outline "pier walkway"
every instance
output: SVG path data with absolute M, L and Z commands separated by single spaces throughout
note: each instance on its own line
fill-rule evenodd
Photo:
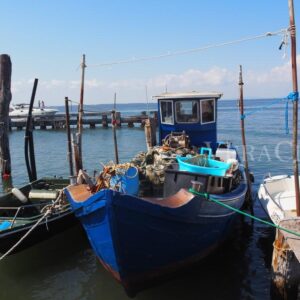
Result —
M 47 129 L 61 129 L 65 128 L 66 118 L 64 113 L 58 113 L 51 116 L 45 116 L 33 117 L 33 128 L 46 130 Z M 97 125 L 106 128 L 111 124 L 111 112 L 90 112 L 84 113 L 83 120 L 83 125 L 92 128 L 96 128 Z M 121 116 L 121 112 L 116 112 L 116 126 L 120 127 L 124 125 L 130 128 L 134 127 L 136 125 L 144 127 L 145 122 L 148 118 L 148 114 L 142 113 L 140 115 L 130 116 Z M 21 130 L 25 129 L 26 125 L 26 118 L 22 117 L 14 117 L 10 119 L 10 130 L 15 130 L 13 129 Z M 78 113 L 70 113 L 70 126 L 77 126 L 78 118 Z M 157 111 L 153 111 L 149 113 L 149 117 L 153 118 L 157 120 Z

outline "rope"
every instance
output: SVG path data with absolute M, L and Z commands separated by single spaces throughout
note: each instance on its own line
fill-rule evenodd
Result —
M 262 219 L 249 214 L 245 212 L 230 206 L 218 200 L 213 198 L 207 193 L 200 193 L 191 188 L 188 190 L 193 194 L 201 196 L 203 196 L 207 199 L 212 201 L 224 207 L 234 211 L 240 214 L 250 218 L 257 221 L 276 228 L 294 235 L 298 237 L 300 237 L 300 233 L 287 229 L 273 223 L 266 221 Z
M 212 48 L 216 48 L 226 46 L 240 43 L 263 38 L 279 35 L 283 35 L 284 36 L 288 35 L 290 31 L 289 28 L 285 28 L 287 29 L 283 29 L 273 32 L 266 32 L 266 33 L 254 36 L 248 37 L 243 38 L 231 41 L 214 44 L 201 47 L 179 51 L 170 52 L 163 54 L 145 57 L 137 58 L 134 57 L 130 59 L 124 59 L 117 61 L 110 62 L 97 64 L 93 64 L 86 66 L 89 67 L 104 67 L 123 64 L 135 63 L 143 61 L 148 61 L 160 59 L 168 57 L 183 55 L 202 51 L 207 50 Z
M 245 119 L 248 116 L 255 114 L 255 113 L 264 111 L 264 110 L 280 103 L 284 100 L 287 100 L 285 99 L 278 99 L 274 101 L 273 100 L 270 104 L 263 106 L 262 106 L 256 109 L 254 109 L 246 113 L 240 115 L 241 120 Z
M 248 116 L 255 114 L 257 112 L 261 112 L 266 109 L 273 106 L 278 104 L 282 102 L 282 101 L 286 101 L 285 112 L 285 128 L 286 134 L 289 134 L 288 119 L 288 112 L 289 108 L 288 105 L 290 101 L 293 102 L 298 101 L 299 95 L 299 93 L 297 92 L 290 92 L 288 96 L 282 99 L 279 99 L 274 101 L 269 104 L 250 111 L 246 113 L 240 115 L 240 119 L 243 120 Z
M 15 244 L 4 254 L 0 257 L 0 261 L 2 260 L 12 252 L 16 247 L 20 245 L 39 224 L 53 212 L 51 210 L 60 199 L 63 192 L 64 191 L 61 191 L 56 200 L 49 206 L 47 206 L 47 210 L 44 214 L 30 229 L 19 241 Z

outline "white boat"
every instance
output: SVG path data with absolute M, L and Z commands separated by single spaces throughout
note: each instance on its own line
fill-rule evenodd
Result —
M 279 225 L 280 222 L 286 219 L 296 218 L 296 206 L 295 193 L 294 176 L 284 175 L 270 176 L 270 175 L 264 179 L 258 191 L 258 197 L 263 208 L 274 224 Z
M 26 117 L 28 116 L 29 108 L 29 104 L 22 103 L 20 104 L 11 105 L 13 106 L 10 109 L 9 116 L 14 118 L 15 117 Z M 47 108 L 43 106 L 41 107 L 33 107 L 32 111 L 32 115 L 33 117 L 50 116 L 55 114 L 59 111 L 58 110 L 50 108 Z

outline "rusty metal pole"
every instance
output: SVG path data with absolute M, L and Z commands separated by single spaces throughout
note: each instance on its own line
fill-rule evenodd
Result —
M 79 151 L 79 165 L 81 170 L 82 168 L 82 139 L 83 119 L 83 113 L 84 91 L 85 70 L 86 66 L 85 61 L 85 55 L 84 53 L 82 57 L 81 70 L 82 68 L 81 79 L 80 98 L 79 110 L 78 121 L 78 135 L 79 145 L 78 143 Z
M 293 160 L 294 178 L 295 190 L 296 208 L 297 216 L 300 216 L 300 203 L 299 190 L 298 159 L 297 155 L 298 133 L 298 96 L 293 102 L 293 156 Z M 296 29 L 294 11 L 294 7 L 293 0 L 288 1 L 289 6 L 290 26 L 291 51 L 292 78 L 293 86 L 293 92 L 298 94 L 297 70 L 296 49 Z
M 0 156 L 1 174 L 3 179 L 7 179 L 10 178 L 11 172 L 11 161 L 9 143 L 8 135 L 9 127 L 9 107 L 12 96 L 11 91 L 11 78 L 12 66 L 10 58 L 8 54 L 0 55 L 0 136 L 1 134 L 0 141 Z
M 240 119 L 241 129 L 242 141 L 243 151 L 243 157 L 245 170 L 248 188 L 250 206 L 252 211 L 252 193 L 251 182 L 250 178 L 248 161 L 247 152 L 246 140 L 245 131 L 244 112 L 244 105 L 243 88 L 244 82 L 243 84 L 242 71 L 242 66 L 240 65 L 239 79 L 240 93 L 240 101 L 239 101 L 241 120 Z

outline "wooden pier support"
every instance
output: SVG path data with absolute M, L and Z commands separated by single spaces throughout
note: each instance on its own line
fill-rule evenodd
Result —
M 116 127 L 121 127 L 121 113 L 116 111 L 115 114 L 116 123 Z
M 10 177 L 11 171 L 11 163 L 9 143 L 8 135 L 9 127 L 9 107 L 12 96 L 11 91 L 11 76 L 12 66 L 11 61 L 9 56 L 5 54 L 0 55 L 0 158 L 1 172 L 2 178 L 6 177 Z
M 157 144 L 156 135 L 156 123 L 154 119 L 152 118 L 150 118 L 145 121 L 145 133 L 147 149 L 148 151 Z
M 130 120 L 129 122 L 128 120 L 128 126 L 129 128 L 133 128 L 134 126 L 134 122 Z
M 102 124 L 103 128 L 108 128 L 108 116 L 104 114 L 102 116 Z
M 142 120 L 141 123 L 141 128 L 144 128 L 146 123 L 146 120 Z
M 272 262 L 272 275 L 271 290 L 272 298 L 277 299 L 283 299 L 287 300 L 292 299 L 300 299 L 296 296 L 300 295 L 300 264 L 293 250 L 288 243 L 289 239 L 285 236 L 281 230 L 277 229 L 276 232 L 276 238 L 274 244 Z M 294 236 L 294 238 L 298 238 Z

